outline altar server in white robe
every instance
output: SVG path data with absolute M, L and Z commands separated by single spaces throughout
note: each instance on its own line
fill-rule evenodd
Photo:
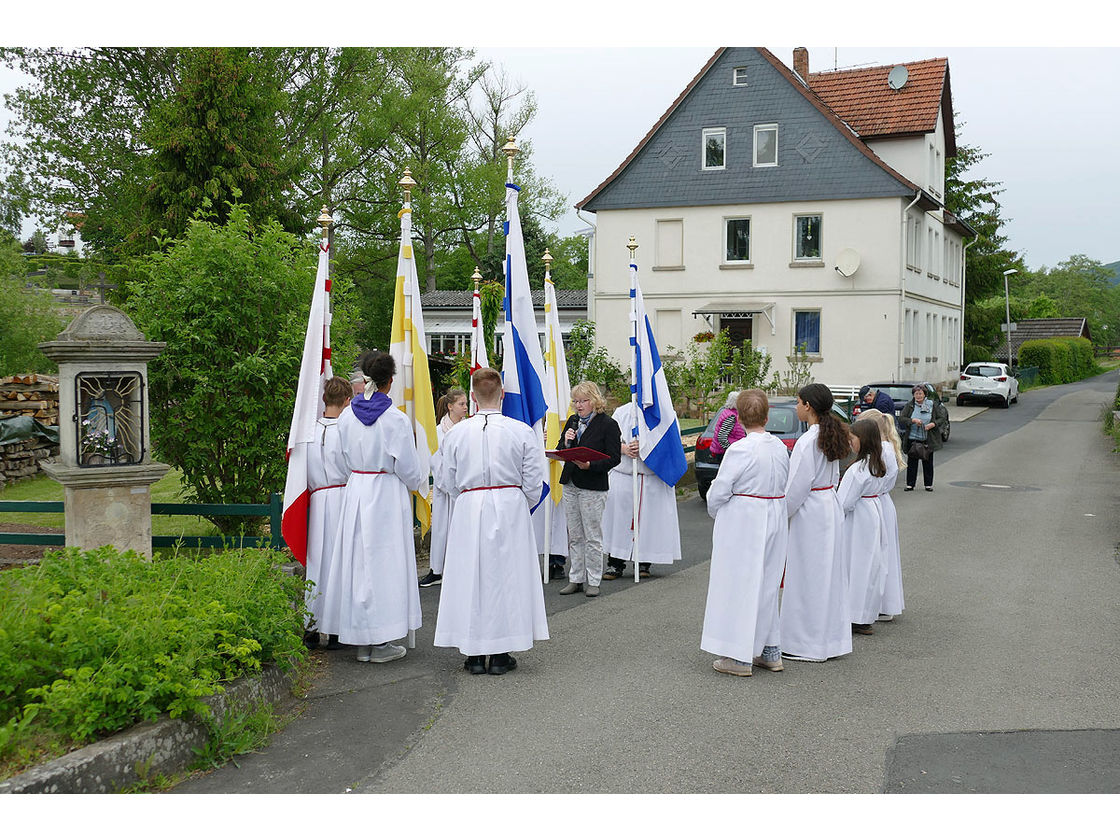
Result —
M 634 490 L 632 466 L 636 459 L 638 467 L 639 564 L 641 577 L 648 577 L 650 564 L 670 564 L 681 558 L 679 527 L 675 488 L 667 484 L 654 473 L 639 456 L 639 441 L 633 434 L 635 425 L 634 404 L 630 402 L 619 406 L 612 415 L 621 432 L 621 461 L 608 473 L 609 487 L 603 520 L 603 547 L 608 556 L 608 567 L 603 576 L 604 581 L 621 578 L 625 572 L 625 564 L 631 557 L 633 548 L 634 522 L 633 502 Z
M 879 608 L 878 621 L 890 621 L 904 610 L 900 544 L 896 509 L 891 494 L 897 481 L 898 472 L 906 466 L 906 459 L 902 451 L 900 438 L 894 417 L 871 408 L 860 415 L 860 419 L 872 419 L 878 424 L 883 441 L 882 446 L 884 463 L 886 470 L 879 493 L 883 516 L 887 557 L 887 571 L 882 602 Z
M 447 548 L 447 533 L 451 516 L 451 499 L 435 485 L 433 492 L 432 515 L 429 548 L 429 571 L 419 582 L 420 587 L 430 587 L 441 583 Z M 440 397 L 436 410 L 438 447 L 430 462 L 433 476 L 438 473 L 439 462 L 442 457 L 442 444 L 448 432 L 466 417 L 468 406 L 466 391 L 453 387 Z
M 782 658 L 817 662 L 850 653 L 852 649 L 850 614 L 847 595 L 847 577 L 841 547 L 843 516 L 835 491 L 839 476 L 839 461 L 850 453 L 850 441 L 846 426 L 831 413 L 833 398 L 828 386 L 812 382 L 799 391 L 796 409 L 799 419 L 809 424 L 808 430 L 797 439 L 790 460 L 790 469 L 786 490 L 786 504 L 790 531 L 780 617 Z
M 427 478 L 418 455 L 412 424 L 403 412 L 394 408 L 387 394 L 397 367 L 390 354 L 372 351 L 362 358 L 362 368 L 367 380 L 365 395 L 355 397 L 337 421 L 340 441 L 350 475 L 344 493 L 329 579 L 324 593 L 323 624 L 336 629 L 341 642 L 357 646 L 357 661 L 383 663 L 404 657 L 406 648 L 391 642 L 422 626 L 415 558 L 411 493 L 426 487 Z
M 518 665 L 511 653 L 531 649 L 535 641 L 549 638 L 530 507 L 540 499 L 545 477 L 544 448 L 538 433 L 522 422 L 501 414 L 502 389 L 500 373 L 487 367 L 474 372 L 471 383 L 480 410 L 448 433 L 436 483 L 454 499 L 448 542 L 455 549 L 447 556 L 435 632 L 435 646 L 458 648 L 467 658 L 464 666 L 473 674 L 502 675 Z
M 317 646 L 320 631 L 330 635 L 328 647 L 338 647 L 337 629 L 325 627 L 322 621 L 322 596 L 328 579 L 344 490 L 349 473 L 343 454 L 337 426 L 339 416 L 349 403 L 352 395 L 352 385 L 345 379 L 335 376 L 324 382 L 324 415 L 317 420 L 316 439 L 307 445 L 307 466 L 310 495 L 306 565 L 306 580 L 310 585 L 305 594 L 305 602 L 312 615 L 308 646 Z
M 879 493 L 886 470 L 883 460 L 882 441 L 878 426 L 874 421 L 861 418 L 851 425 L 850 437 L 852 450 L 857 458 L 846 470 L 836 495 L 845 514 L 843 538 L 844 553 L 849 583 L 848 596 L 853 632 L 870 636 L 873 632 L 872 625 L 877 618 L 882 600 L 887 571 L 886 534 Z
M 707 511 L 714 519 L 709 585 L 700 648 L 721 657 L 712 664 L 717 672 L 750 677 L 752 665 L 771 671 L 782 671 L 779 623 L 779 589 L 787 552 L 788 523 L 784 498 L 789 469 L 789 453 L 782 441 L 765 430 L 769 405 L 764 391 L 752 389 L 739 392 L 735 409 L 747 433 L 728 448 L 707 494 Z

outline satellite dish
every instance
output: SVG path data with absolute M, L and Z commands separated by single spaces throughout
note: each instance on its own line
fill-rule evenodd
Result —
M 888 77 L 888 86 L 894 90 L 899 90 L 908 82 L 908 69 L 903 65 L 897 65 L 890 70 Z
M 852 276 L 858 269 L 860 265 L 860 257 L 857 251 L 851 248 L 844 248 L 837 254 L 837 263 L 835 267 L 836 271 L 846 278 Z

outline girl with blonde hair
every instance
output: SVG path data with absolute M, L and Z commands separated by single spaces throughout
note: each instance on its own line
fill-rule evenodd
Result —
M 887 556 L 887 571 L 883 597 L 877 621 L 889 621 L 904 610 L 904 601 L 901 574 L 901 551 L 896 508 L 890 494 L 896 483 L 898 474 L 907 463 L 902 451 L 901 442 L 894 417 L 871 408 L 860 415 L 860 419 L 873 420 L 879 426 L 883 441 L 883 457 L 887 471 L 881 483 L 879 491 L 885 531 L 884 539 Z

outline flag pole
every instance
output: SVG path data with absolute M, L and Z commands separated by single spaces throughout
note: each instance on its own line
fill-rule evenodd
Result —
M 542 570 L 543 585 L 549 584 L 549 567 L 552 529 L 553 505 L 551 496 L 552 488 L 552 476 L 550 468 L 547 474 L 549 479 L 549 493 L 545 500 L 545 519 Z M 546 377 L 552 377 L 548 385 L 555 391 L 557 387 L 556 360 L 551 358 L 551 370 L 547 369 L 550 362 L 549 354 L 545 355 L 546 370 Z M 550 273 L 552 257 L 547 248 L 542 259 L 545 264 L 544 284 L 548 285 L 552 283 Z M 546 316 L 546 346 L 551 348 L 553 339 L 551 332 L 551 324 Z M 547 450 L 547 418 L 542 431 L 545 435 L 545 446 Z
M 324 334 L 322 372 L 324 379 L 334 375 L 331 360 L 330 326 L 332 321 L 331 290 L 331 280 L 329 270 L 329 229 L 334 220 L 329 212 L 327 206 L 323 205 L 320 216 L 317 220 L 322 229 L 322 240 L 321 247 L 328 257 L 327 268 L 327 274 L 324 281 L 325 300 L 324 305 Z
M 635 279 L 636 275 L 635 252 L 638 247 L 635 238 L 631 235 L 627 246 L 630 252 L 631 280 L 630 296 L 632 329 L 631 346 L 631 381 L 632 429 L 638 430 L 637 367 L 638 319 L 636 304 Z M 634 583 L 638 583 L 640 578 L 639 569 L 639 501 L 638 460 L 635 456 L 632 460 L 632 490 L 633 494 L 632 517 L 633 542 L 631 559 L 633 564 Z M 637 440 L 635 435 L 631 441 Z
M 478 412 L 477 401 L 474 394 L 473 381 L 473 373 L 482 366 L 478 364 L 478 349 L 475 345 L 479 329 L 479 321 L 481 317 L 480 306 L 479 284 L 482 278 L 479 268 L 477 264 L 471 278 L 474 284 L 472 303 L 472 323 L 471 352 L 469 378 L 469 407 L 472 415 Z
M 404 348 L 402 367 L 404 381 L 405 407 L 410 426 L 415 437 L 415 401 L 413 373 L 412 309 L 413 305 L 411 288 L 405 283 L 404 296 Z M 411 176 L 410 170 L 406 168 L 398 184 L 403 190 L 403 205 L 402 214 L 411 212 L 411 188 L 418 184 Z M 409 629 L 407 636 L 407 647 L 413 650 L 416 646 L 414 629 Z M 412 496 L 412 506 L 415 511 L 415 496 Z M 408 228 L 411 232 L 411 215 Z M 408 243 L 411 248 L 411 234 Z

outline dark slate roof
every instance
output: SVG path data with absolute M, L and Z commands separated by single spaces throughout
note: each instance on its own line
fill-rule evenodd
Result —
M 1012 332 L 1012 348 L 1013 355 L 1017 355 L 1018 348 L 1026 341 L 1061 337 L 1082 337 L 1092 339 L 1085 318 L 1048 318 L 1046 319 L 1026 319 L 1016 321 L 1017 329 Z M 1002 359 L 1006 354 L 1006 343 L 1001 343 L 998 347 Z
M 767 49 L 766 48 L 720 48 L 617 170 L 576 206 L 590 211 L 655 207 L 865 198 L 914 195 L 920 188 L 881 160 L 825 102 Z M 766 123 L 779 124 L 779 166 L 757 168 L 752 166 L 753 126 Z M 701 128 L 724 126 L 727 130 L 727 164 L 724 170 L 701 170 Z M 749 83 L 742 86 L 732 85 L 732 70 L 745 66 Z M 941 204 L 922 191 L 922 206 L 935 210 Z
M 421 306 L 425 309 L 472 309 L 472 290 L 438 290 L 421 295 Z M 557 305 L 558 309 L 587 309 L 587 289 L 556 289 Z M 544 289 L 532 289 L 531 293 L 534 307 L 544 309 Z

